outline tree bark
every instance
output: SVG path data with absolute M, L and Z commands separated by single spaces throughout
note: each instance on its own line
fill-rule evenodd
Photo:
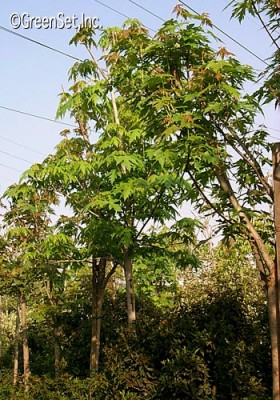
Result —
M 16 385 L 18 380 L 19 362 L 19 341 L 20 321 L 19 309 L 20 305 L 20 296 L 19 296 L 17 301 L 16 312 L 16 323 L 15 330 L 14 349 L 14 357 L 13 376 L 13 384 Z
M 57 319 L 55 316 L 54 318 L 54 360 L 55 378 L 57 381 L 60 377 L 60 346 L 59 342 L 60 334 L 60 330 L 57 323 Z
M 126 252 L 124 256 L 124 269 L 126 286 L 127 306 L 128 323 L 131 324 L 135 322 L 136 321 L 135 300 L 134 282 L 133 278 L 132 263 L 132 258 L 129 252 Z
M 272 378 L 273 400 L 279 400 L 280 398 L 279 370 L 279 312 L 277 304 L 278 303 L 276 275 L 275 273 L 270 275 L 268 286 L 268 310 L 270 330 L 271 344 L 272 370 Z
M 276 304 L 276 321 L 275 321 L 277 332 L 277 344 L 276 341 L 276 337 L 272 346 L 273 375 L 273 399 L 280 400 L 280 142 L 274 144 L 272 150 L 273 172 L 274 194 L 274 214 L 275 236 L 275 241 L 276 245 L 275 252 L 275 288 L 276 294 L 275 298 Z
M 2 371 L 2 367 L 3 349 L 3 326 L 2 328 L 3 320 L 3 310 L 2 301 L 2 297 L 0 294 L 0 372 Z
M 101 258 L 99 262 L 95 259 L 92 260 L 92 333 L 91 342 L 90 365 L 90 375 L 91 375 L 98 371 L 99 365 L 100 345 L 100 341 L 102 309 L 104 297 L 106 282 L 105 278 L 106 270 L 106 258 Z
M 54 345 L 53 349 L 54 353 L 54 366 L 55 378 L 57 381 L 60 377 L 61 372 L 60 353 L 60 340 L 61 332 L 60 327 L 58 323 L 57 313 L 56 312 L 52 314 L 52 315 L 53 335 Z M 49 290 L 47 287 L 47 293 L 49 300 L 50 304 L 54 307 L 57 307 L 57 299 L 54 293 L 54 278 L 57 271 L 57 269 L 55 266 L 51 269 L 51 273 L 49 279 Z M 62 290 L 63 291 L 64 290 L 64 286 Z
M 22 328 L 23 360 L 23 374 L 24 382 L 26 390 L 28 390 L 28 382 L 30 375 L 29 354 L 28 338 L 27 329 L 27 308 L 26 297 L 24 293 L 22 293 L 21 296 L 21 324 Z

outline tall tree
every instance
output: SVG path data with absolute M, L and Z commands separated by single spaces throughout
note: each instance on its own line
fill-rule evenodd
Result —
M 251 67 L 241 65 L 224 46 L 215 52 L 210 46 L 211 33 L 207 32 L 199 23 L 211 25 L 206 15 L 199 17 L 190 13 L 179 6 L 175 9 L 179 20 L 166 21 L 153 38 L 149 37 L 148 33 L 138 22 L 128 21 L 122 29 L 118 28 L 106 31 L 104 35 L 111 44 L 107 58 L 110 62 L 112 83 L 129 104 L 140 110 L 142 121 L 151 128 L 157 148 L 172 151 L 176 148 L 177 157 L 173 158 L 173 164 L 192 184 L 192 190 L 187 192 L 186 199 L 191 200 L 200 213 L 215 214 L 224 235 L 229 236 L 239 235 L 249 241 L 258 266 L 263 285 L 267 291 L 268 307 L 272 345 L 272 355 L 274 376 L 279 376 L 276 307 L 278 307 L 275 280 L 275 245 L 273 223 L 268 206 L 273 205 L 274 195 L 273 188 L 263 169 L 272 165 L 269 156 L 270 146 L 266 139 L 268 134 L 262 129 L 253 129 L 256 114 L 260 111 L 260 107 L 254 96 L 242 93 L 244 82 L 255 79 Z
M 100 228 L 109 233 L 103 244 L 104 253 L 95 254 L 95 256 L 108 257 L 117 261 L 123 266 L 126 279 L 128 320 L 131 324 L 135 319 L 135 300 L 132 267 L 132 261 L 142 233 L 150 222 L 162 222 L 175 216 L 177 212 L 176 208 L 181 202 L 181 193 L 188 189 L 187 183 L 173 166 L 176 149 L 154 149 L 154 134 L 150 126 L 142 121 L 140 111 L 136 108 L 128 106 L 123 97 L 118 94 L 112 84 L 113 78 L 110 69 L 99 65 L 95 58 L 92 48 L 97 46 L 93 39 L 93 31 L 89 27 L 77 32 L 72 41 L 76 44 L 81 43 L 88 49 L 91 59 L 74 65 L 70 72 L 70 78 L 75 80 L 70 93 L 62 92 L 57 116 L 62 116 L 68 111 L 75 119 L 79 128 L 75 132 L 75 136 L 71 138 L 69 132 L 62 132 L 67 137 L 59 144 L 56 154 L 45 160 L 39 169 L 38 182 L 41 178 L 41 184 L 50 186 L 63 195 L 82 225 L 82 235 L 89 235 L 91 231 L 100 236 Z M 109 44 L 108 38 L 103 36 L 98 44 L 103 52 L 103 59 L 109 68 L 106 54 Z M 91 142 L 89 124 L 94 123 L 92 130 L 102 130 L 97 143 Z M 99 232 L 94 228 L 97 224 L 99 228 Z M 147 33 L 143 30 L 143 39 Z M 97 236 L 91 236 L 94 242 Z
M 279 26 L 279 20 L 280 4 L 278 0 L 266 0 L 244 1 L 238 1 L 232 0 L 228 6 L 232 7 L 232 17 L 238 19 L 241 23 L 247 14 L 254 16 L 268 36 L 274 51 L 270 58 L 267 61 L 267 69 L 259 74 L 261 85 L 256 94 L 259 100 L 265 103 L 274 102 L 276 109 L 280 104 L 280 92 L 279 88 L 280 80 L 279 71 L 280 61 Z M 273 376 L 274 381 L 273 388 L 273 399 L 280 399 L 280 293 L 279 289 L 280 277 L 279 269 L 280 269 L 279 251 L 280 247 L 279 233 L 279 221 L 280 217 L 278 201 L 279 191 L 278 187 L 279 175 L 277 168 L 279 161 L 279 143 L 273 147 L 274 169 L 273 173 L 275 196 L 274 207 L 275 229 L 276 252 L 275 271 L 275 293 L 274 298 L 276 305 L 274 316 L 276 327 L 272 336 L 272 345 L 276 350 L 274 351 Z

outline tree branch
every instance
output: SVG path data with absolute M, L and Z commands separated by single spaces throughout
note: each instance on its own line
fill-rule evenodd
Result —
M 260 165 L 256 159 L 253 154 L 244 144 L 236 134 L 235 132 L 229 129 L 231 134 L 236 140 L 244 152 L 244 153 L 241 152 L 236 145 L 233 144 L 229 139 L 228 135 L 224 133 L 224 132 L 221 128 L 216 122 L 215 124 L 216 127 L 223 136 L 226 141 L 236 152 L 255 172 L 266 192 L 269 197 L 270 197 L 273 202 L 274 200 L 274 194 L 273 189 L 269 184 L 266 179 L 263 173 Z
M 254 9 L 254 11 L 259 19 L 262 25 L 271 39 L 273 43 L 276 47 L 279 51 L 280 49 L 280 48 L 278 44 L 272 35 L 270 31 L 264 21 L 256 7 L 256 6 L 253 0 L 252 3 L 252 5 Z
M 234 194 L 233 190 L 230 183 L 225 171 L 220 167 L 215 167 L 214 170 L 219 183 L 221 188 L 226 194 L 233 208 L 237 213 L 247 229 L 249 236 L 255 243 L 259 253 L 266 264 L 271 273 L 274 269 L 274 265 L 275 267 L 274 261 L 271 257 L 268 250 L 259 234 L 255 228 Z

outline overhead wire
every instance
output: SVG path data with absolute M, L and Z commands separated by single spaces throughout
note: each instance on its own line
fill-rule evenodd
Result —
M 234 42 L 240 46 L 242 48 L 248 52 L 266 65 L 268 66 L 269 64 L 256 54 L 241 43 L 221 29 L 216 25 L 212 23 L 211 25 L 217 30 Z M 138 3 L 134 0 L 127 0 L 130 2 L 151 15 L 155 16 L 158 19 L 164 22 L 165 20 L 161 17 L 145 7 Z M 197 15 L 200 15 L 200 13 L 189 6 L 183 1 L 179 0 L 181 4 L 182 4 L 190 10 Z
M 21 173 L 21 172 L 23 172 L 18 169 L 7 165 L 3 163 L 0 163 L 0 166 L 4 167 L 11 170 Z
M 108 5 L 99 0 L 93 0 L 96 2 L 116 13 L 128 19 L 131 19 L 131 17 Z M 153 32 L 155 32 L 157 31 L 143 24 L 143 26 Z
M 135 5 L 139 8 L 145 11 L 151 15 L 164 22 L 166 21 L 161 17 L 150 10 L 139 4 L 136 1 L 132 0 L 127 0 L 130 2 Z
M 82 60 L 65 52 L 59 50 L 53 47 L 13 31 L 0 25 L 0 29 L 4 31 L 43 47 L 75 60 L 82 62 Z M 35 114 L 12 108 L 7 107 L 0 105 L 0 108 L 6 110 L 29 116 L 43 120 L 60 124 L 66 126 L 75 128 L 78 126 L 64 122 L 53 119 Z M 252 55 L 267 65 L 267 63 L 254 53 L 244 46 L 238 41 L 215 25 L 213 23 L 213 27 L 222 33 L 237 44 L 247 51 Z M 165 20 L 150 10 L 133 0 L 128 0 L 128 1 L 152 15 L 163 22 Z M 99 0 L 95 0 L 96 2 L 118 14 L 126 18 L 131 18 L 125 14 L 106 4 Z M 44 154 L 21 144 L 2 137 L 2 139 L 9 141 L 20 146 L 29 150 L 37 153 L 42 155 Z M 194 13 L 200 15 L 198 12 L 181 0 L 179 0 L 180 2 Z M 150 30 L 155 32 L 155 30 L 147 27 Z M 273 138 L 277 139 L 277 138 L 270 135 Z M 277 129 L 270 128 L 277 131 Z
M 51 122 L 75 128 L 77 128 L 77 125 L 70 124 L 65 122 L 59 121 L 58 120 L 46 117 L 31 113 L 16 109 L 7 107 L 0 105 L 0 109 L 3 109 L 9 111 L 14 112 L 25 115 L 44 120 Z
M 0 153 L 4 154 L 17 159 L 25 162 L 29 164 L 32 164 L 32 162 L 23 158 L 10 153 L 2 150 L 0 150 Z
M 72 55 L 55 48 L 51 46 L 45 44 L 41 42 L 28 37 L 12 30 L 7 28 L 0 25 L 0 30 L 2 30 L 6 32 L 14 35 L 23 39 L 31 42 L 38 45 L 60 54 L 67 57 L 72 59 L 78 61 L 82 62 L 82 60 Z
M 43 156 L 46 156 L 46 154 L 40 152 L 32 148 L 22 144 L 16 141 L 12 140 L 0 135 L 0 139 L 4 140 L 8 142 L 18 146 L 35 153 Z
M 269 66 L 269 63 L 268 63 L 259 56 L 249 49 L 244 45 L 220 28 L 216 25 L 212 23 L 211 25 L 217 30 L 228 38 L 232 41 L 257 59 L 263 63 L 267 66 Z M 182 0 L 180 0 L 178 1 L 191 11 L 197 15 L 200 15 L 200 13 L 188 5 Z
M 213 23 L 212 25 L 213 27 L 218 30 L 230 39 L 247 51 L 252 55 L 253 55 L 259 60 L 263 62 L 267 65 L 269 65 L 257 55 L 244 46 L 238 41 L 215 25 Z M 127 0 L 131 3 L 135 5 L 139 8 L 143 10 L 153 16 L 162 21 L 164 21 L 164 19 L 150 10 L 138 3 L 134 0 Z M 184 1 L 180 1 L 180 2 L 197 15 L 201 15 L 198 12 L 191 7 L 187 5 Z M 280 130 L 274 128 L 266 127 L 268 129 L 280 132 Z M 272 135 L 268 135 L 273 139 L 280 139 Z

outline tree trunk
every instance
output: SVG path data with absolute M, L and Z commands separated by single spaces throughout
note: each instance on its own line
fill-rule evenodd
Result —
M 24 382 L 26 390 L 28 390 L 28 382 L 30 375 L 29 354 L 28 338 L 27 331 L 27 310 L 26 297 L 24 293 L 22 293 L 21 298 L 21 324 L 22 328 L 23 360 L 23 366 L 24 372 L 23 374 Z
M 124 256 L 124 268 L 126 287 L 127 303 L 127 307 L 128 323 L 131 324 L 135 322 L 136 321 L 135 300 L 134 282 L 133 278 L 132 263 L 132 258 L 130 254 L 126 253 Z
M 274 144 L 272 150 L 273 172 L 274 200 L 274 214 L 275 236 L 275 266 L 274 273 L 275 301 L 276 307 L 275 305 L 276 320 L 274 323 L 276 331 L 274 334 L 276 336 L 271 343 L 272 347 L 273 387 L 273 399 L 280 400 L 280 291 L 280 222 L 280 142 Z
M 20 320 L 19 310 L 20 302 L 20 296 L 19 296 L 17 301 L 16 314 L 16 323 L 15 330 L 14 349 L 14 358 L 13 377 L 13 384 L 16 385 L 17 383 L 18 378 L 19 362 L 19 340 Z
M 96 259 L 92 259 L 92 333 L 91 342 L 90 365 L 90 375 L 91 375 L 98 371 L 99 365 L 100 343 L 101 321 L 102 308 L 103 304 L 106 282 L 105 284 L 106 264 L 106 258 L 101 258 L 98 263 Z
M 259 255 L 269 271 L 268 283 L 267 287 L 268 293 L 268 308 L 271 342 L 273 385 L 273 400 L 280 400 L 280 312 L 280 304 L 279 306 L 280 296 L 279 292 L 280 286 L 280 270 L 278 253 L 280 252 L 280 190 L 279 184 L 280 180 L 280 144 L 276 144 L 273 149 L 274 183 L 274 202 L 275 226 L 276 256 L 274 261 L 271 256 L 269 250 L 263 241 L 260 235 L 249 218 L 235 195 L 225 171 L 220 167 L 215 168 L 216 175 L 221 187 L 227 195 L 233 208 L 238 214 L 240 218 L 247 230 L 248 235 L 254 244 L 255 250 Z M 259 271 L 263 274 L 263 268 Z M 278 197 L 277 194 L 277 189 L 279 189 Z M 276 216 L 278 213 L 278 219 Z
M 58 323 L 57 312 L 56 310 L 52 315 L 51 319 L 52 319 L 53 332 L 54 348 L 53 346 L 54 356 L 54 366 L 55 378 L 57 381 L 60 377 L 61 372 L 60 353 L 60 339 L 61 333 L 60 328 Z M 57 307 L 57 299 L 54 293 L 53 287 L 54 285 L 54 278 L 57 271 L 56 265 L 55 267 L 54 265 L 50 272 L 49 283 L 49 290 L 47 286 L 47 293 L 49 300 L 50 303 L 52 307 Z M 64 286 L 62 290 L 63 292 L 64 288 Z
M 55 374 L 55 378 L 57 381 L 60 377 L 60 346 L 59 342 L 60 334 L 60 330 L 58 326 L 56 317 L 54 317 L 54 332 L 53 330 L 54 336 L 54 364 Z
M 276 274 L 271 274 L 268 285 L 268 308 L 269 322 L 271 341 L 272 370 L 272 374 L 273 400 L 280 400 L 279 369 L 279 346 L 278 342 L 279 330 L 279 314 L 277 304 L 277 295 Z
M 0 294 L 0 372 L 2 371 L 2 367 L 3 349 L 3 326 L 2 328 L 3 320 L 3 310 L 2 301 L 2 297 Z

